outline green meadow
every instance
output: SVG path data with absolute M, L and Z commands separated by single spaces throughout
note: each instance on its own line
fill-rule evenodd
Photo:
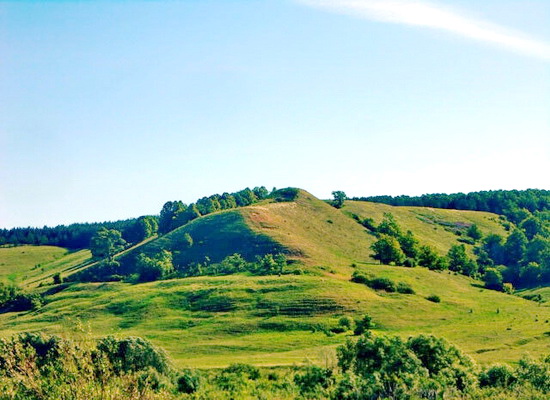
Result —
M 321 363 L 352 335 L 351 331 L 340 333 L 331 332 L 343 315 L 358 319 L 367 313 L 373 317 L 375 334 L 394 334 L 404 337 L 427 333 L 446 338 L 480 363 L 515 362 L 525 355 L 537 356 L 550 352 L 550 310 L 546 304 L 483 288 L 482 282 L 447 271 L 438 272 L 419 267 L 413 268 L 379 265 L 373 260 L 370 247 L 376 238 L 351 217 L 351 213 L 380 222 L 384 213 L 392 213 L 403 230 L 412 230 L 421 243 L 429 244 L 443 254 L 462 237 L 454 231 L 476 223 L 484 233 L 506 234 L 497 215 L 483 212 L 446 210 L 416 207 L 397 207 L 349 200 L 342 209 L 337 209 L 302 190 L 296 200 L 291 202 L 267 201 L 240 209 L 217 212 L 197 219 L 163 236 L 151 238 L 115 256 L 123 264 L 131 264 L 140 252 L 152 254 L 160 250 L 181 250 L 178 262 L 202 262 L 206 256 L 215 261 L 238 252 L 246 258 L 282 251 L 288 255 L 295 273 L 278 276 L 253 276 L 245 274 L 193 277 L 142 283 L 102 282 L 53 285 L 52 276 L 58 272 L 64 277 L 93 265 L 89 250 L 70 252 L 65 249 L 48 246 L 23 246 L 0 249 L 0 278 L 17 283 L 27 290 L 45 294 L 45 306 L 35 311 L 0 314 L 0 331 L 3 336 L 25 331 L 55 334 L 74 339 L 107 335 L 144 337 L 165 349 L 178 367 L 222 367 L 238 361 L 263 366 L 292 365 L 307 362 Z M 416 294 L 386 293 L 349 280 L 354 271 L 410 284 Z M 179 246 L 185 232 L 193 237 L 194 245 L 186 251 Z M 425 299 L 431 295 L 440 296 L 441 302 L 435 303 Z M 546 289 L 539 289 L 544 296 L 548 296 Z

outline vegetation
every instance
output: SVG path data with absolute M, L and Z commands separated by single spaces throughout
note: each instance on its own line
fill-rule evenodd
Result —
M 523 358 L 514 368 L 499 364 L 481 369 L 459 349 L 443 339 L 428 335 L 418 335 L 405 340 L 398 337 L 375 336 L 368 330 L 357 340 L 351 340 L 338 348 L 335 362 L 324 366 L 311 365 L 282 369 L 261 369 L 248 364 L 236 363 L 219 370 L 176 370 L 162 350 L 137 337 L 117 339 L 112 336 L 85 342 L 84 346 L 59 337 L 36 334 L 20 334 L 0 341 L 0 399 L 52 400 L 63 398 L 97 400 L 102 399 L 119 400 L 131 398 L 150 399 L 174 399 L 179 398 L 202 399 L 287 399 L 364 400 L 376 398 L 407 399 L 491 399 L 497 392 L 500 399 L 530 398 L 545 399 L 550 392 L 550 356 L 539 361 Z

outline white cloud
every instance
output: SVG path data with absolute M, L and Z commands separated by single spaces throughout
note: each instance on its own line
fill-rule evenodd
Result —
M 527 36 L 521 32 L 515 31 L 492 23 L 468 16 L 458 10 L 437 4 L 424 1 L 406 0 L 296 0 L 300 3 L 314 7 L 338 13 L 379 21 L 424 27 L 446 31 L 472 39 L 495 45 L 512 51 L 550 61 L 550 44 Z

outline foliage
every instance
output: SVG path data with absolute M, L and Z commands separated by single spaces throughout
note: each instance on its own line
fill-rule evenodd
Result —
M 92 238 L 91 241 L 90 247 L 93 257 L 101 259 L 106 258 L 110 261 L 112 261 L 115 254 L 123 249 L 126 243 L 122 236 L 121 232 L 113 229 L 100 228 Z
M 0 282 L 0 308 L 1 312 L 9 312 L 7 311 L 17 312 L 33 310 L 40 308 L 43 304 L 43 299 L 38 293 L 27 293 L 23 291 L 18 287 L 14 285 L 6 284 Z
M 370 247 L 374 251 L 373 258 L 379 260 L 383 264 L 395 263 L 396 265 L 400 265 L 404 262 L 405 258 L 405 254 L 401 249 L 400 245 L 398 241 L 395 237 L 385 234 L 381 234 L 378 240 Z
M 142 253 L 138 255 L 136 263 L 140 281 L 145 282 L 157 280 L 169 276 L 174 270 L 172 259 L 172 253 L 166 250 L 162 250 L 153 257 L 149 257 Z
M 503 280 L 502 275 L 498 269 L 494 268 L 487 268 L 484 275 L 483 279 L 485 283 L 485 287 L 489 289 L 498 290 L 503 290 Z
M 354 334 L 357 335 L 361 335 L 363 334 L 374 327 L 374 323 L 372 321 L 372 317 L 367 314 L 362 317 L 362 318 L 355 321 L 355 325 Z
M 435 303 L 439 303 L 441 302 L 441 298 L 437 295 L 433 294 L 426 297 L 427 300 Z
M 340 208 L 343 206 L 344 202 L 347 198 L 347 195 L 342 191 L 334 191 L 332 192 L 333 198 L 332 205 L 336 208 Z
M 105 355 L 111 364 L 114 372 L 118 374 L 138 371 L 152 368 L 161 373 L 166 373 L 170 371 L 170 365 L 167 357 L 163 350 L 156 348 L 148 341 L 139 337 L 132 337 L 121 339 L 117 339 L 112 336 L 108 336 L 99 340 L 97 344 L 97 349 L 98 355 Z

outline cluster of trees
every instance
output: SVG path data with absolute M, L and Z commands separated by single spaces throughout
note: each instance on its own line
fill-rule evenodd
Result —
M 79 274 L 71 276 L 70 279 L 81 281 L 113 281 L 126 280 L 134 282 L 147 282 L 165 279 L 180 278 L 194 276 L 218 276 L 239 273 L 248 273 L 254 275 L 279 275 L 288 273 L 287 269 L 288 263 L 285 255 L 281 253 L 275 254 L 267 254 L 263 256 L 257 256 L 254 261 L 247 261 L 238 253 L 226 257 L 220 262 L 212 263 L 207 256 L 202 263 L 194 263 L 184 266 L 174 265 L 172 252 L 163 249 L 154 254 L 149 255 L 141 253 L 137 256 L 134 268 L 121 269 L 120 263 L 116 260 L 106 258 L 96 265 L 88 268 Z
M 286 256 L 281 253 L 275 254 L 267 254 L 263 256 L 256 256 L 255 260 L 251 262 L 245 260 L 241 255 L 236 253 L 225 258 L 220 263 L 212 263 L 207 259 L 202 263 L 194 263 L 186 267 L 183 273 L 187 276 L 220 275 L 228 275 L 236 273 L 247 272 L 253 275 L 280 275 L 286 272 L 287 262 Z
M 487 287 L 492 289 L 510 291 L 510 285 L 518 287 L 527 287 L 550 283 L 550 220 L 546 213 L 539 212 L 527 216 L 515 227 L 507 238 L 492 233 L 484 237 L 476 225 L 471 225 L 466 232 L 474 245 L 475 259 L 468 256 L 464 244 L 453 245 L 445 256 L 440 256 L 429 246 L 420 244 L 410 231 L 404 234 L 391 214 L 385 214 L 382 222 L 377 226 L 369 219 L 361 221 L 358 216 L 353 217 L 369 229 L 379 238 L 372 246 L 373 256 L 383 264 L 411 266 L 419 265 L 434 270 L 451 270 L 472 277 L 483 277 Z
M 420 335 L 404 340 L 398 337 L 376 336 L 370 332 L 371 322 L 365 319 L 363 336 L 337 348 L 336 365 L 262 369 L 246 364 L 234 364 L 222 369 L 204 370 L 176 369 L 163 351 L 142 338 L 136 337 L 125 338 L 103 337 L 92 345 L 83 347 L 60 337 L 29 333 L 25 333 L 0 341 L 0 392 L 5 399 L 51 400 L 65 398 L 97 400 L 106 398 L 117 400 L 135 398 L 155 400 L 196 399 L 216 398 L 221 399 L 261 398 L 266 400 L 285 399 L 354 400 L 389 399 L 400 400 L 421 399 L 478 400 L 498 398 L 502 400 L 524 398 L 536 400 L 547 399 L 550 392 L 550 356 L 539 360 L 523 359 L 514 367 L 494 365 L 482 370 L 457 348 L 443 339 L 427 335 Z
M 370 219 L 359 221 L 368 228 L 378 237 L 371 247 L 374 253 L 373 257 L 384 264 L 393 265 L 401 265 L 412 267 L 419 265 L 426 267 L 433 270 L 441 270 L 450 268 L 459 272 L 469 271 L 472 275 L 478 271 L 470 271 L 475 269 L 466 255 L 464 245 L 456 246 L 452 247 L 447 257 L 439 256 L 434 249 L 427 245 L 421 245 L 418 240 L 410 230 L 404 233 L 391 213 L 385 213 L 382 222 L 377 226 Z
M 19 245 L 23 244 L 38 245 L 48 245 L 64 247 L 72 249 L 80 249 L 89 247 L 91 238 L 100 228 L 115 229 L 126 234 L 132 235 L 133 226 L 136 224 L 136 219 L 129 219 L 120 221 L 97 223 L 77 223 L 69 225 L 61 225 L 54 227 L 33 228 L 33 227 L 6 229 L 0 229 L 0 245 L 10 244 Z M 128 238 L 127 241 L 133 241 Z M 154 219 L 156 217 L 149 217 Z
M 489 235 L 484 238 L 481 244 L 474 249 L 480 269 L 484 270 L 489 280 L 488 286 L 495 289 L 500 289 L 504 288 L 503 281 L 518 287 L 527 287 L 550 283 L 550 237 L 549 220 L 544 221 L 535 216 L 530 216 L 520 223 L 507 238 L 494 234 Z M 535 226 L 538 228 L 531 230 L 530 228 Z
M 0 245 L 10 244 L 17 245 L 25 244 L 36 245 L 50 245 L 76 249 L 88 248 L 93 237 L 99 229 L 118 230 L 125 241 L 129 243 L 137 243 L 158 233 L 164 234 L 202 215 L 206 215 L 216 211 L 239 207 L 243 207 L 272 196 L 278 199 L 289 195 L 288 190 L 283 189 L 278 191 L 274 188 L 271 193 L 263 186 L 252 189 L 247 188 L 234 193 L 217 194 L 199 199 L 194 203 L 187 205 L 180 201 L 170 201 L 164 204 L 160 213 L 160 217 L 154 216 L 142 216 L 138 218 L 118 221 L 98 223 L 79 223 L 40 228 L 30 227 L 21 227 L 9 229 L 0 229 Z
M 550 191 L 546 190 L 528 189 L 528 190 L 506 190 L 471 192 L 466 194 L 462 193 L 448 194 L 428 194 L 413 197 L 409 196 L 377 196 L 353 198 L 353 200 L 369 201 L 387 204 L 397 206 L 416 206 L 466 210 L 486 211 L 507 216 L 510 221 L 517 223 L 524 219 L 525 212 L 534 213 L 538 211 L 545 211 L 550 209 Z
M 158 231 L 163 234 L 184 225 L 190 221 L 197 218 L 217 211 L 247 206 L 255 203 L 260 200 L 266 199 L 270 194 L 264 186 L 260 187 L 256 187 L 252 190 L 248 188 L 234 193 L 223 193 L 222 195 L 216 194 L 208 197 L 204 197 L 188 205 L 180 201 L 169 201 L 164 204 L 160 213 Z
M 0 282 L 0 312 L 15 312 L 33 310 L 40 308 L 43 304 L 43 299 L 39 294 L 33 293 L 27 293 L 17 286 L 12 284 L 7 284 Z

